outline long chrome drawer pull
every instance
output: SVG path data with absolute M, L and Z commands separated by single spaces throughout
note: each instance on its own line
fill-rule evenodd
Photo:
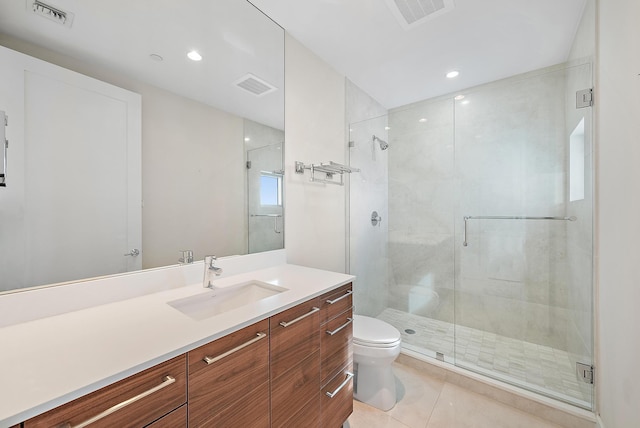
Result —
M 218 361 L 256 342 L 268 336 L 264 333 L 258 332 L 256 337 L 228 351 L 215 357 L 204 356 L 203 361 L 209 365 Z
M 312 307 L 311 311 L 291 321 L 287 322 L 284 321 L 279 323 L 282 327 L 287 327 L 298 322 L 299 321 L 307 317 L 320 310 L 318 307 Z
M 353 292 L 352 290 L 348 290 L 345 295 L 342 296 L 336 299 L 330 300 L 326 300 L 326 303 L 331 304 L 333 304 L 345 298 L 346 298 L 352 294 L 353 294 Z
M 335 395 L 339 393 L 341 389 L 347 385 L 350 380 L 354 377 L 354 374 L 350 372 L 346 372 L 347 377 L 346 378 L 333 392 L 328 392 L 327 390 L 326 394 L 329 398 L 333 398 Z
M 63 424 L 62 427 L 67 428 L 83 428 L 120 410 L 152 394 L 176 382 L 175 378 L 171 376 L 165 376 L 161 384 L 146 391 L 138 395 L 120 403 L 85 421 L 77 425 L 72 426 L 70 423 Z
M 353 318 L 347 318 L 348 321 L 347 322 L 336 329 L 332 331 L 327 330 L 326 333 L 332 336 L 334 335 L 346 327 L 353 322 Z

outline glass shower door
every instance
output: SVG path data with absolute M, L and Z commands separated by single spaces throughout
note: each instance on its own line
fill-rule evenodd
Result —
M 283 145 L 280 143 L 247 150 L 248 218 L 248 253 L 254 253 L 284 248 L 283 189 Z
M 591 107 L 576 108 L 576 92 L 592 86 L 590 63 L 577 66 L 533 73 L 521 79 L 484 86 L 455 100 L 455 164 L 457 184 L 457 201 L 455 224 L 455 365 L 589 409 L 592 407 L 593 386 L 582 379 L 583 369 L 593 362 L 592 193 Z

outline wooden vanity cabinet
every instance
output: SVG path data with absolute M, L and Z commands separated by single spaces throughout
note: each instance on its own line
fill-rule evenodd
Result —
M 353 350 L 352 346 L 353 328 L 353 315 L 352 284 L 347 284 L 320 297 L 321 313 L 321 386 L 321 427 L 326 428 L 339 428 L 353 411 Z
M 352 286 L 348 284 L 322 296 L 308 301 L 199 347 L 191 351 L 33 418 L 23 423 L 24 428 L 75 426 L 97 417 L 90 427 L 139 427 L 156 428 L 207 427 L 277 428 L 282 427 L 339 428 L 353 411 L 352 353 Z
M 146 428 L 174 428 L 187 427 L 187 405 L 185 404 L 179 408 L 164 416 L 158 420 L 146 426 Z
M 177 357 L 89 394 L 37 416 L 23 423 L 24 428 L 28 428 L 76 426 L 96 418 L 90 427 L 141 427 L 146 426 L 168 414 L 186 403 L 187 397 L 186 354 Z M 178 424 L 172 427 L 186 426 Z
M 320 363 L 320 313 L 319 300 L 315 298 L 270 317 L 271 345 L 271 424 L 272 428 L 299 426 L 311 427 L 318 426 L 319 421 Z
M 190 427 L 269 427 L 269 319 L 261 321 L 188 352 L 188 382 L 189 386 L 188 401 L 188 419 Z

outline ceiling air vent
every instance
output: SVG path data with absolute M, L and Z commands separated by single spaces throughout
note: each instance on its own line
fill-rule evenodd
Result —
M 57 7 L 45 3 L 39 0 L 26 0 L 27 7 L 35 14 L 44 17 L 67 27 L 71 27 L 72 21 L 73 23 L 74 14 L 63 10 Z
M 234 84 L 247 91 L 257 96 L 262 96 L 271 92 L 275 91 L 277 88 L 265 81 L 250 73 L 237 80 Z
M 408 30 L 427 21 L 454 9 L 454 0 L 386 0 L 387 4 L 402 27 Z

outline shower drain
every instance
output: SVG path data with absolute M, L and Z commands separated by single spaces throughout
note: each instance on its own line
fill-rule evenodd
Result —
M 415 334 L 416 332 L 415 330 L 411 329 L 405 329 L 405 331 L 404 329 L 405 333 L 410 334 Z

